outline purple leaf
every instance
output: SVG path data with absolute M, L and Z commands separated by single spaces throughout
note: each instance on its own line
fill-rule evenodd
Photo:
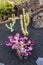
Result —
M 20 37 L 20 34 L 18 33 L 17 32 L 15 36 L 17 37 Z
M 31 51 L 32 49 L 31 45 L 30 47 L 27 48 Z
M 14 41 L 13 39 L 9 39 L 9 40 L 12 44 Z
M 9 46 L 9 44 L 6 44 L 6 46 Z
M 28 52 L 27 53 L 26 51 L 25 56 L 28 56 Z
M 24 43 L 28 43 L 28 38 L 26 37 L 23 38 Z
M 13 39 L 13 36 L 9 36 L 8 39 Z
M 35 43 L 34 41 L 31 41 L 31 42 L 32 47 Z
M 12 46 L 12 44 L 10 43 L 6 43 L 6 46 Z
M 22 36 L 19 40 L 22 41 L 23 41 L 23 40 Z
M 32 55 L 32 53 L 30 52 L 28 52 L 28 55 Z
M 14 35 L 14 40 L 17 40 L 18 42 L 19 38 L 20 37 L 15 36 Z
M 25 37 L 22 39 L 29 40 L 27 39 L 29 38 Z

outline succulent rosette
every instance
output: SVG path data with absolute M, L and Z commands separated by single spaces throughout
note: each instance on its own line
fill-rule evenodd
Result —
M 12 48 L 14 51 L 14 48 L 17 52 L 18 56 L 27 57 L 33 54 L 31 53 L 32 49 L 33 51 L 34 41 L 32 41 L 28 40 L 28 37 L 20 37 L 20 34 L 19 33 L 15 33 L 17 34 L 13 37 L 14 36 L 10 36 L 8 37 L 9 41 L 9 42 L 6 43 L 6 46 L 8 46 Z

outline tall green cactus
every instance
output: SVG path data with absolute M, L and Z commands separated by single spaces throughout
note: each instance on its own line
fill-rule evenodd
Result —
M 30 15 L 28 11 L 26 14 L 24 8 L 23 11 L 23 15 L 20 15 L 20 21 L 21 27 L 23 34 L 27 36 L 29 33 L 27 30 L 27 28 L 30 22 Z M 24 24 L 23 25 L 23 23 L 24 23 Z
M 20 23 L 23 34 L 26 32 L 24 32 L 23 23 L 23 17 L 24 16 L 20 15 Z
M 15 15 L 12 14 L 12 23 L 8 24 L 10 25 L 6 24 L 5 25 L 9 30 L 10 28 L 11 33 L 12 32 L 14 31 L 14 27 L 13 29 L 15 22 L 16 24 L 16 20 Z

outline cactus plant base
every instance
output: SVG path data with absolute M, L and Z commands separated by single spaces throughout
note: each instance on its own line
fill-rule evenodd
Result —
M 29 32 L 23 33 L 25 35 L 23 36 L 28 36 L 29 34 Z

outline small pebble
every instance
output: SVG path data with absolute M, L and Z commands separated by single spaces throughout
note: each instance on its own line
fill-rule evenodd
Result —
M 0 65 L 4 65 L 6 64 L 0 63 Z
M 43 58 L 39 57 L 38 56 L 37 62 L 36 60 L 37 65 L 43 65 Z

